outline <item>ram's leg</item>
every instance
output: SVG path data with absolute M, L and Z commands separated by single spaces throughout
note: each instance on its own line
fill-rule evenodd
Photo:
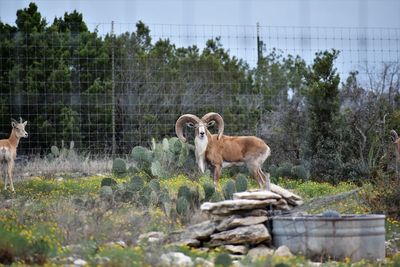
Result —
M 270 174 L 268 173 L 265 174 L 262 170 L 263 169 L 259 168 L 258 173 L 261 176 L 259 177 L 263 177 L 264 187 L 266 190 L 271 191 L 271 185 L 270 178 Z
M 260 188 L 263 189 L 264 187 L 264 185 L 263 176 L 260 175 L 259 170 L 260 168 L 257 166 L 252 164 L 248 164 L 247 166 L 251 174 L 257 181 L 257 184 L 258 182 Z
M 222 169 L 221 165 L 215 165 L 214 168 L 214 185 L 215 189 L 217 189 L 218 183 L 221 173 L 221 169 Z

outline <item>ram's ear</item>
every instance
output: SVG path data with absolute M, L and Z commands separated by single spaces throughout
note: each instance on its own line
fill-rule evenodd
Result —
M 191 122 L 188 122 L 186 125 L 190 128 L 195 128 L 195 124 Z
M 211 127 L 215 125 L 215 121 L 211 120 L 213 121 L 211 121 L 207 123 L 207 128 L 210 127 Z

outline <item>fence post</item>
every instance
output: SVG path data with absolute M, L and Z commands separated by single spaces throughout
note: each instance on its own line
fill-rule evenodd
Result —
M 111 46 L 112 66 L 112 94 L 111 98 L 112 104 L 112 156 L 115 156 L 116 150 L 116 139 L 115 120 L 115 62 L 114 64 L 115 56 L 115 50 L 114 48 L 115 44 L 114 39 L 115 41 L 114 30 L 114 21 L 112 21 L 111 24 Z

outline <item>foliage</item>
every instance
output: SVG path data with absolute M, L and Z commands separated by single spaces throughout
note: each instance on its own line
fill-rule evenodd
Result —
M 64 142 L 62 139 L 61 144 L 61 148 L 59 148 L 55 145 L 51 146 L 50 148 L 50 152 L 47 158 L 51 160 L 58 158 L 62 160 L 77 158 L 79 156 L 78 155 L 74 149 L 74 141 L 70 141 L 69 148 L 67 148 L 64 146 Z
M 126 174 L 127 170 L 127 166 L 125 161 L 121 158 L 117 158 L 113 160 L 112 170 L 113 174 L 117 175 L 118 176 L 122 176 Z
M 96 255 L 98 259 L 104 258 L 108 259 L 106 265 L 109 266 L 138 266 L 136 267 L 142 266 L 145 259 L 143 249 L 138 246 L 126 249 L 119 246 L 109 246 L 104 248 L 100 248 L 99 252 Z
M 292 176 L 292 169 L 293 165 L 290 163 L 284 163 L 276 169 L 275 172 L 276 177 L 287 177 L 287 178 Z
M 206 182 L 207 183 L 203 183 L 204 196 L 204 200 L 206 201 L 210 201 L 210 200 L 213 195 L 215 191 L 214 185 L 210 183 Z
M 137 191 L 132 191 L 128 185 L 133 178 L 113 178 L 118 183 L 113 188 L 114 203 L 100 197 L 100 185 L 104 177 L 98 177 L 67 179 L 61 180 L 36 178 L 16 183 L 17 192 L 10 208 L 0 210 L 0 223 L 5 223 L 5 227 L 0 227 L 0 231 L 8 231 L 0 241 L 6 240 L 8 249 L 13 248 L 20 248 L 18 256 L 13 257 L 13 262 L 19 261 L 25 264 L 36 264 L 41 263 L 40 259 L 51 264 L 63 264 L 57 260 L 68 256 L 79 257 L 86 260 L 91 264 L 96 265 L 106 258 L 110 260 L 105 264 L 118 265 L 131 261 L 130 265 L 143 266 L 150 263 L 146 255 L 154 250 L 163 251 L 170 248 L 161 247 L 139 247 L 135 245 L 131 245 L 125 248 L 117 245 L 104 245 L 111 240 L 129 240 L 136 239 L 139 234 L 151 231 L 161 231 L 166 232 L 179 229 L 190 217 L 191 212 L 190 205 L 182 192 L 192 192 L 203 188 L 204 181 L 191 181 L 187 176 L 180 176 L 165 180 L 153 179 L 149 181 L 142 178 L 143 186 Z M 328 183 L 319 183 L 311 181 L 303 182 L 298 179 L 278 179 L 278 184 L 299 194 L 306 200 L 316 197 L 322 197 L 352 190 L 356 188 L 354 184 L 342 182 L 335 187 Z M 300 257 L 296 257 L 285 259 L 272 257 L 267 259 L 261 258 L 251 262 L 244 260 L 245 266 L 264 266 L 268 263 L 273 265 L 284 263 L 290 266 L 294 264 L 308 262 Z M 345 209 L 354 208 L 345 212 L 359 213 L 360 201 L 347 199 L 345 203 L 335 203 L 335 207 L 324 207 L 324 209 L 337 209 L 341 214 Z M 213 251 L 209 254 L 192 249 L 184 254 L 195 257 L 199 256 L 212 259 L 223 253 L 219 251 Z M 25 233 L 31 233 L 34 240 L 41 240 L 40 237 L 46 238 L 48 246 L 26 245 L 29 238 L 25 238 Z M 398 222 L 391 218 L 387 227 L 391 237 L 397 237 Z M 132 193 L 129 201 L 121 202 L 117 200 L 116 193 L 123 191 Z M 150 185 L 160 183 L 160 191 L 156 206 L 151 197 L 159 187 Z M 79 244 L 79 248 L 75 250 L 64 247 L 65 244 Z M 147 204 L 142 206 L 141 193 L 149 196 L 146 200 Z M 223 188 L 231 180 L 225 178 L 220 181 Z M 30 250 L 28 258 L 23 258 L 23 252 Z M 32 258 L 33 249 L 41 257 Z M 376 192 L 366 186 L 365 191 L 371 193 Z M 222 199 L 221 195 L 218 190 L 215 195 Z M 5 198 L 5 192 L 1 191 L 0 196 Z M 169 205 L 169 213 L 163 204 Z M 349 201 L 354 201 L 355 206 L 350 205 Z M 173 199 L 180 199 L 179 204 Z M 190 189 L 179 189 L 184 186 Z M 250 188 L 256 188 L 255 184 Z M 183 196 L 176 198 L 178 194 Z M 178 214 L 187 214 L 182 216 Z
M 131 190 L 135 192 L 140 191 L 144 186 L 144 180 L 141 176 L 137 175 L 134 175 L 130 180 L 130 181 L 127 185 L 127 189 Z
M 54 255 L 59 244 L 59 231 L 57 225 L 50 223 L 38 221 L 32 224 L 24 224 L 18 221 L 18 214 L 13 211 L 0 213 L 0 263 L 8 265 L 17 260 L 26 264 L 43 264 L 48 261 L 50 256 Z
M 111 187 L 112 186 L 102 186 L 100 190 L 100 197 L 102 197 L 104 199 L 111 199 L 113 195 L 113 191 Z
M 215 191 L 211 197 L 210 200 L 212 202 L 218 202 L 223 200 L 223 198 L 220 192 L 219 191 Z
M 131 152 L 131 158 L 134 159 L 139 170 L 145 171 L 153 176 L 160 178 L 168 178 L 178 173 L 178 171 L 183 169 L 186 165 L 190 165 L 188 161 L 192 160 L 189 156 L 189 146 L 180 142 L 178 138 L 174 137 L 169 139 L 164 138 L 162 142 L 158 144 L 153 138 L 152 143 L 151 150 L 140 146 L 134 147 Z
M 228 267 L 232 265 L 232 260 L 228 253 L 222 253 L 220 254 L 218 254 L 214 261 L 215 266 L 222 267 Z
M 306 180 L 308 177 L 307 172 L 304 166 L 300 165 L 295 165 L 297 166 L 293 166 L 291 170 L 291 177 L 295 179 Z
M 115 179 L 109 178 L 105 178 L 101 180 L 101 187 L 106 186 L 111 186 L 109 187 L 116 185 L 117 183 Z
M 223 193 L 224 197 L 226 200 L 231 199 L 233 199 L 233 195 L 236 191 L 235 182 L 233 180 L 229 180 L 225 185 L 223 188 Z
M 309 144 L 311 164 L 311 175 L 316 178 L 328 180 L 335 183 L 335 179 L 340 172 L 339 168 L 340 164 L 340 158 L 337 153 L 339 137 L 336 130 L 340 104 L 339 99 L 339 87 L 340 78 L 334 67 L 334 61 L 339 55 L 339 51 L 334 50 L 316 53 L 316 57 L 313 64 L 309 69 L 306 77 L 308 86 L 306 96 L 308 101 L 310 118 L 309 140 Z
M 373 179 L 367 184 L 363 188 L 362 195 L 365 200 L 370 207 L 373 212 L 378 213 L 384 213 L 388 216 L 398 220 L 400 220 L 400 212 L 399 208 L 400 202 L 400 182 L 398 177 L 393 173 L 386 173 L 381 170 L 376 170 L 378 171 L 374 172 Z
M 235 183 L 235 187 L 237 192 L 241 192 L 246 191 L 248 187 L 248 183 L 246 175 L 240 174 L 236 177 Z
M 178 198 L 176 202 L 176 209 L 177 213 L 183 217 L 187 216 L 189 211 L 190 205 L 188 201 L 185 197 L 182 196 Z
M 229 131 L 238 134 L 252 132 L 269 142 L 274 156 L 268 160 L 275 165 L 285 161 L 304 166 L 311 175 L 311 179 L 336 183 L 343 180 L 355 181 L 370 178 L 381 157 L 385 156 L 389 130 L 399 126 L 399 93 L 397 64 L 384 64 L 381 75 L 375 78 L 369 75 L 369 89 L 358 82 L 358 71 L 349 72 L 348 77 L 340 77 L 334 64 L 339 52 L 335 50 L 317 52 L 313 63 L 309 65 L 299 55 L 288 55 L 276 49 L 260 52 L 256 67 L 252 67 L 234 56 L 223 45 L 223 39 L 219 37 L 207 40 L 202 49 L 196 46 L 178 47 L 168 39 L 152 40 L 149 27 L 139 20 L 135 30 L 117 35 L 99 35 L 97 30 L 90 32 L 81 13 L 75 11 L 56 18 L 51 22 L 43 18 L 36 3 L 30 3 L 27 7 L 16 11 L 16 26 L 0 23 L 1 68 L 0 73 L 0 125 L 9 127 L 9 117 L 16 112 L 29 115 L 30 131 L 43 134 L 30 136 L 29 149 L 41 151 L 56 144 L 61 154 L 60 143 L 74 141 L 77 150 L 86 149 L 99 154 L 110 148 L 114 129 L 118 155 L 129 153 L 127 143 L 136 146 L 128 159 L 135 160 L 138 169 L 160 178 L 168 178 L 195 167 L 192 151 L 184 152 L 184 145 L 175 138 L 161 140 L 166 136 L 174 136 L 173 124 L 178 114 L 188 113 L 201 114 L 211 111 L 220 112 L 228 123 Z M 161 142 L 144 149 L 143 131 Z M 110 70 L 114 62 L 115 71 L 114 82 L 110 71 L 97 71 L 99 65 L 104 70 Z M 206 104 L 199 102 L 199 95 L 214 96 L 207 99 Z M 54 147 L 48 159 L 59 155 Z M 248 98 L 249 94 L 258 95 L 251 102 Z M 138 104 L 146 95 L 146 105 Z M 115 102 L 111 103 L 113 88 L 115 92 Z M 35 54 L 34 58 L 19 59 Z M 116 128 L 111 130 L 114 117 Z M 220 106 L 227 101 L 233 105 Z M 112 51 L 116 54 L 112 63 Z
M 150 179 L 149 186 L 153 191 L 154 192 L 159 193 L 160 191 L 161 190 L 159 181 L 156 179 L 152 179 L 151 181 Z

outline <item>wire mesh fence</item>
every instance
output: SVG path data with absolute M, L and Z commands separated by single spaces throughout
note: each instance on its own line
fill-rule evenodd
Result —
M 200 116 L 210 111 L 220 112 L 226 121 L 226 133 L 235 135 L 248 134 L 264 137 L 263 119 L 273 104 L 290 97 L 293 85 L 276 78 L 273 73 L 264 77 L 268 82 L 260 86 L 260 61 L 267 57 L 273 62 L 293 56 L 292 61 L 296 62 L 295 56 L 299 56 L 307 65 L 312 64 L 316 52 L 333 49 L 341 51 L 335 63 L 343 83 L 352 71 L 357 71 L 361 82 L 370 90 L 388 90 L 394 87 L 399 90 L 400 29 L 382 28 L 318 28 L 212 25 L 171 25 L 117 24 L 106 23 L 97 25 L 95 31 L 64 31 L 50 27 L 42 32 L 3 31 L 0 36 L 1 48 L 0 71 L 0 138 L 6 138 L 11 130 L 10 118 L 22 118 L 29 121 L 28 125 L 29 139 L 21 142 L 21 152 L 28 154 L 46 153 L 51 146 L 74 141 L 76 148 L 94 153 L 127 153 L 136 145 L 147 145 L 152 138 L 160 139 L 166 136 L 174 136 L 174 123 L 181 114 L 190 113 Z M 276 88 L 284 93 L 272 94 L 270 90 L 262 90 L 262 86 Z M 383 73 L 388 74 L 382 80 Z

